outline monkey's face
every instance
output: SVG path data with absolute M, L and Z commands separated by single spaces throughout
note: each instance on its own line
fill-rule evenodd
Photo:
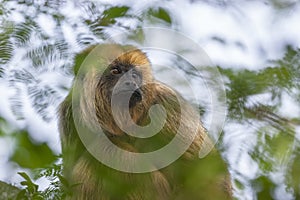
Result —
M 149 94 L 146 86 L 154 80 L 152 75 L 150 62 L 145 53 L 137 49 L 130 48 L 122 51 L 117 47 L 118 51 L 111 49 L 115 51 L 106 51 L 102 54 L 108 53 L 105 60 L 105 65 L 99 67 L 103 67 L 99 76 L 95 76 L 97 83 L 95 95 L 95 104 L 96 109 L 100 114 L 97 116 L 99 121 L 103 128 L 112 133 L 117 134 L 121 134 L 123 133 L 119 127 L 130 127 L 138 122 L 145 114 L 142 110 L 145 106 L 146 102 L 149 102 L 153 95 Z M 111 126 L 107 126 L 108 121 L 114 124 Z M 113 52 L 114 56 L 109 55 Z
M 151 71 L 150 63 L 145 53 L 137 49 L 132 49 L 132 48 L 127 51 L 112 51 L 116 53 L 116 55 L 108 65 L 101 77 L 98 89 L 100 90 L 100 98 L 107 101 L 105 102 L 111 107 L 115 107 L 123 109 L 135 108 L 137 104 L 143 100 L 143 95 L 145 96 L 142 91 L 141 86 L 152 81 L 153 77 Z
M 111 63 L 105 72 L 102 81 L 106 82 L 108 86 L 107 91 L 108 89 L 108 94 L 110 101 L 117 105 L 111 105 L 114 106 L 126 108 L 133 108 L 138 102 L 142 101 L 143 95 L 142 91 L 140 87 L 142 83 L 143 79 L 142 73 L 137 69 L 137 67 L 130 63 L 123 63 L 117 60 Z

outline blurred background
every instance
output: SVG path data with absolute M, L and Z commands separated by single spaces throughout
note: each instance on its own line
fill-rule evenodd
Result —
M 73 59 L 76 53 L 93 44 L 104 43 L 115 34 L 123 33 L 138 34 L 139 28 L 150 27 L 162 27 L 178 31 L 195 41 L 208 54 L 212 64 L 203 70 L 218 69 L 223 79 L 226 91 L 227 116 L 218 147 L 223 153 L 224 159 L 228 162 L 234 188 L 234 194 L 237 199 L 300 199 L 300 48 L 300 3 L 296 0 L 271 0 L 257 1 L 242 0 L 238 1 L 226 0 L 168 0 L 160 1 L 108 0 L 86 1 L 64 0 L 1 0 L 0 5 L 0 181 L 10 183 L 39 198 L 46 199 L 60 199 L 62 192 L 60 188 L 64 182 L 61 176 L 61 151 L 57 123 L 57 107 L 67 94 L 71 86 L 73 77 Z M 173 85 L 179 92 L 183 92 L 179 80 Z M 153 69 L 162 81 L 168 78 L 161 75 L 158 69 Z M 200 110 L 205 120 L 206 111 L 204 104 Z M 178 62 L 174 62 L 174 68 L 182 67 Z

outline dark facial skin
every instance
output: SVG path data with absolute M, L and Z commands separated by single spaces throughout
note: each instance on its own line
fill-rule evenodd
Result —
M 130 95 L 129 106 L 131 108 L 135 106 L 136 104 L 142 100 L 142 92 L 140 88 L 140 87 L 142 83 L 142 74 L 134 66 L 130 64 L 116 63 L 112 63 L 108 68 L 106 72 L 105 73 L 105 81 L 109 81 L 112 86 L 110 89 L 111 93 L 115 89 L 114 93 L 122 102 L 122 98 L 126 98 L 129 94 Z M 117 84 L 119 86 L 115 87 L 117 83 L 120 79 L 121 82 Z

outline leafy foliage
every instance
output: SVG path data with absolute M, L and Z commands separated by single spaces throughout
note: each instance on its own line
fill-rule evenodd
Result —
M 27 132 L 20 132 L 22 133 L 17 133 L 16 138 L 18 142 L 17 143 L 16 147 L 17 147 L 13 154 L 11 158 L 11 160 L 19 164 L 21 167 L 26 168 L 33 168 L 31 169 L 45 167 L 50 164 L 54 162 L 56 159 L 55 155 L 46 143 L 41 144 L 37 144 L 33 142 L 32 141 L 29 137 Z
M 289 172 L 288 177 L 288 183 L 289 187 L 294 189 L 295 199 L 299 199 L 300 197 L 300 187 L 299 189 L 300 181 L 299 175 L 300 173 L 300 167 L 299 169 L 300 163 L 300 152 L 299 145 L 296 150 L 296 152 L 294 156 L 291 157 L 293 158 L 290 163 L 290 169 L 287 171 Z
M 11 200 L 15 199 L 15 198 L 19 192 L 20 190 L 20 189 L 10 184 L 0 181 L 0 199 L 7 200 Z
M 219 68 L 221 72 L 226 78 L 228 81 L 226 84 L 227 88 L 226 93 L 227 93 L 230 118 L 235 119 L 240 119 L 242 120 L 252 118 L 263 117 L 265 120 L 272 115 L 274 116 L 274 123 L 276 117 L 280 121 L 284 122 L 284 119 L 275 114 L 277 109 L 280 107 L 282 100 L 283 93 L 286 93 L 297 100 L 299 92 L 300 63 L 299 62 L 299 51 L 296 51 L 288 47 L 285 57 L 281 60 L 274 62 L 275 66 L 269 67 L 259 71 L 241 70 L 225 69 Z M 266 94 L 268 93 L 271 95 L 270 102 L 267 103 L 251 102 L 251 96 L 262 94 Z
M 60 164 L 54 164 L 49 167 L 38 170 L 38 174 L 36 178 L 47 178 L 50 182 L 49 186 L 43 191 L 41 193 L 43 197 L 43 199 L 53 199 L 57 200 L 64 199 L 66 195 L 70 193 L 71 191 L 71 187 L 67 181 L 62 175 L 62 165 Z
M 257 71 L 225 69 L 219 68 L 226 80 L 228 105 L 230 120 L 239 123 L 248 123 L 254 126 L 258 141 L 250 153 L 252 159 L 259 165 L 260 175 L 251 182 L 260 199 L 275 198 L 274 189 L 282 184 L 286 184 L 286 190 L 290 192 L 294 190 L 297 197 L 299 194 L 299 184 L 290 184 L 298 181 L 296 176 L 290 177 L 288 167 L 291 163 L 295 164 L 299 155 L 299 140 L 295 137 L 296 131 L 296 127 L 300 125 L 299 121 L 300 117 L 294 118 L 277 114 L 283 103 L 283 98 L 286 94 L 296 102 L 299 102 L 300 86 L 299 78 L 300 76 L 300 64 L 299 60 L 300 54 L 300 50 L 295 50 L 287 46 L 287 50 L 284 58 L 273 62 L 273 66 Z M 283 182 L 278 182 L 270 177 L 275 174 L 284 174 Z M 260 95 L 267 95 L 269 99 L 259 102 L 260 98 L 252 98 Z
M 17 199 L 26 199 L 42 200 L 42 196 L 41 196 L 39 191 L 38 190 L 39 186 L 35 184 L 27 174 L 23 172 L 19 172 L 19 175 L 23 177 L 24 179 L 25 180 L 21 182 L 21 185 L 25 186 L 25 189 L 21 190 L 17 197 Z
M 123 7 L 113 7 L 109 8 L 103 12 L 103 14 L 100 20 L 99 26 L 108 26 L 116 23 L 116 19 L 120 17 L 124 17 L 126 16 L 129 9 L 129 7 L 125 6 L 121 6 Z
M 11 42 L 7 32 L 5 33 L 0 34 L 0 61 L 1 65 L 5 64 L 11 59 L 13 51 L 13 47 L 12 42 Z
M 149 9 L 149 15 L 153 16 L 164 21 L 169 24 L 172 24 L 172 19 L 168 11 L 163 8 L 160 7 L 156 9 Z
M 59 200 L 64 199 L 68 191 L 68 186 L 69 188 L 67 181 L 63 178 L 61 174 L 62 172 L 62 167 L 63 166 L 55 164 L 37 171 L 40 173 L 36 178 L 44 178 L 49 179 L 50 183 L 48 187 L 42 191 L 39 190 L 39 185 L 35 184 L 33 180 L 31 179 L 29 175 L 24 172 L 19 172 L 19 175 L 23 177 L 24 181 L 20 183 L 25 187 L 18 194 L 16 198 L 16 199 L 29 200 L 33 199 L 36 200 L 46 200 L 44 199 Z
M 168 26 L 174 25 L 172 13 L 161 4 L 150 7 L 146 6 L 138 12 L 127 5 L 107 5 L 94 1 L 62 1 L 56 0 L 32 1 L 28 0 L 20 1 L 3 1 L 0 5 L 1 28 L 0 37 L 0 80 L 7 83 L 11 92 L 10 99 L 11 110 L 18 120 L 26 120 L 26 106 L 30 105 L 41 118 L 48 123 L 55 119 L 55 110 L 58 104 L 62 99 L 69 86 L 66 80 L 53 80 L 49 84 L 46 80 L 52 79 L 44 76 L 51 73 L 58 73 L 67 79 L 71 79 L 73 75 L 73 59 L 75 54 L 91 44 L 102 42 L 109 38 L 119 30 L 137 33 L 141 38 L 145 37 L 142 32 L 138 32 L 138 28 L 143 26 L 145 20 L 154 18 Z M 237 69 L 218 67 L 226 83 L 226 87 L 228 111 L 228 124 L 247 124 L 253 128 L 256 142 L 249 152 L 253 161 L 258 164 L 259 170 L 255 178 L 247 179 L 259 199 L 265 199 L 276 198 L 274 191 L 281 185 L 297 199 L 300 198 L 300 173 L 299 169 L 300 163 L 299 138 L 296 130 L 300 125 L 300 117 L 291 117 L 280 112 L 286 96 L 299 104 L 300 98 L 300 50 L 287 46 L 285 56 L 281 59 L 272 62 L 269 66 L 259 70 Z M 9 134 L 4 130 L 5 119 L 0 118 L 0 138 L 13 137 L 17 144 L 10 160 L 22 167 L 33 169 L 39 168 L 38 175 L 33 179 L 46 178 L 51 182 L 44 191 L 39 191 L 39 186 L 30 178 L 30 174 L 20 173 L 24 180 L 20 183 L 25 187 L 19 194 L 18 199 L 61 199 L 69 192 L 71 187 L 63 177 L 61 173 L 61 165 L 56 163 L 57 157 L 46 143 L 41 144 L 34 141 L 25 130 Z M 273 0 L 267 2 L 283 10 L 294 5 Z M 234 177 L 234 182 L 237 190 L 243 190 L 248 184 Z M 231 1 L 204 1 L 216 6 L 227 7 Z M 43 27 L 39 20 L 45 17 L 53 30 Z M 74 13 L 66 13 L 63 8 L 67 6 L 73 7 Z M 281 181 L 276 180 L 273 174 L 279 174 L 284 176 Z M 227 44 L 222 38 L 214 36 L 214 40 Z M 19 20 L 14 20 L 10 15 L 21 16 Z M 186 74 L 195 75 L 193 71 L 187 69 Z M 238 173 L 238 177 L 244 176 Z

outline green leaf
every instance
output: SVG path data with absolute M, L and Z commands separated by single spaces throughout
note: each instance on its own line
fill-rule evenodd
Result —
M 289 180 L 290 178 L 290 186 L 293 188 L 296 195 L 296 199 L 298 199 L 300 196 L 300 186 L 299 188 L 300 182 L 300 153 L 299 148 L 297 153 L 296 151 L 296 156 L 293 161 L 290 171 Z
M 13 36 L 15 41 L 17 45 L 21 46 L 29 42 L 32 34 L 37 28 L 37 25 L 33 22 L 31 21 L 16 25 L 16 26 L 14 30 Z
M 151 8 L 148 13 L 150 14 L 148 15 L 151 15 L 164 21 L 170 24 L 172 23 L 172 20 L 168 12 L 169 11 L 167 11 L 164 9 L 160 7 L 157 9 L 153 9 Z
M 127 12 L 129 9 L 129 7 L 125 6 L 121 6 L 123 7 L 112 7 L 108 9 L 103 12 L 103 16 L 109 18 L 115 18 L 125 16 Z
M 31 178 L 24 172 L 18 172 L 19 175 L 23 177 L 26 181 L 27 182 L 31 182 L 32 184 Z M 21 183 L 22 185 L 22 182 Z
M 6 125 L 6 121 L 1 117 L 0 118 L 0 137 L 3 136 L 7 135 L 6 134 L 3 129 L 4 129 L 5 125 Z
M 9 34 L 7 33 L 3 33 L 5 34 L 0 34 L 0 64 L 6 64 L 11 58 L 13 54 L 13 46 L 9 38 Z M 0 69 L 0 77 L 3 72 L 3 68 L 1 66 Z
M 28 175 L 24 172 L 19 172 L 17 173 L 25 179 L 25 181 L 20 182 L 21 185 L 26 186 L 26 190 L 31 194 L 33 194 L 37 192 L 38 192 L 38 190 L 39 186 L 34 183 Z
M 274 183 L 267 177 L 266 176 L 262 176 L 258 178 L 254 181 L 254 188 L 256 188 L 257 194 L 257 198 L 258 200 L 273 199 L 273 198 L 272 194 L 275 187 Z
M 38 144 L 32 141 L 27 132 L 23 131 L 24 132 L 21 132 L 16 135 L 17 143 L 16 148 L 13 154 L 10 159 L 15 162 L 19 164 L 21 167 L 28 168 L 37 168 L 44 167 L 52 163 L 56 160 L 56 157 L 52 151 L 46 143 Z
M 234 180 L 235 186 L 240 190 L 242 190 L 246 187 L 242 184 L 244 183 L 241 183 L 239 180 L 235 179 Z
M 28 197 L 26 195 L 26 190 L 21 190 L 18 194 L 16 198 L 16 200 L 28 200 Z
M 101 19 L 99 25 L 103 26 L 107 26 L 116 22 L 115 18 L 124 17 L 129 9 L 129 7 L 125 6 L 120 7 L 116 6 L 118 7 L 112 7 L 104 11 Z

